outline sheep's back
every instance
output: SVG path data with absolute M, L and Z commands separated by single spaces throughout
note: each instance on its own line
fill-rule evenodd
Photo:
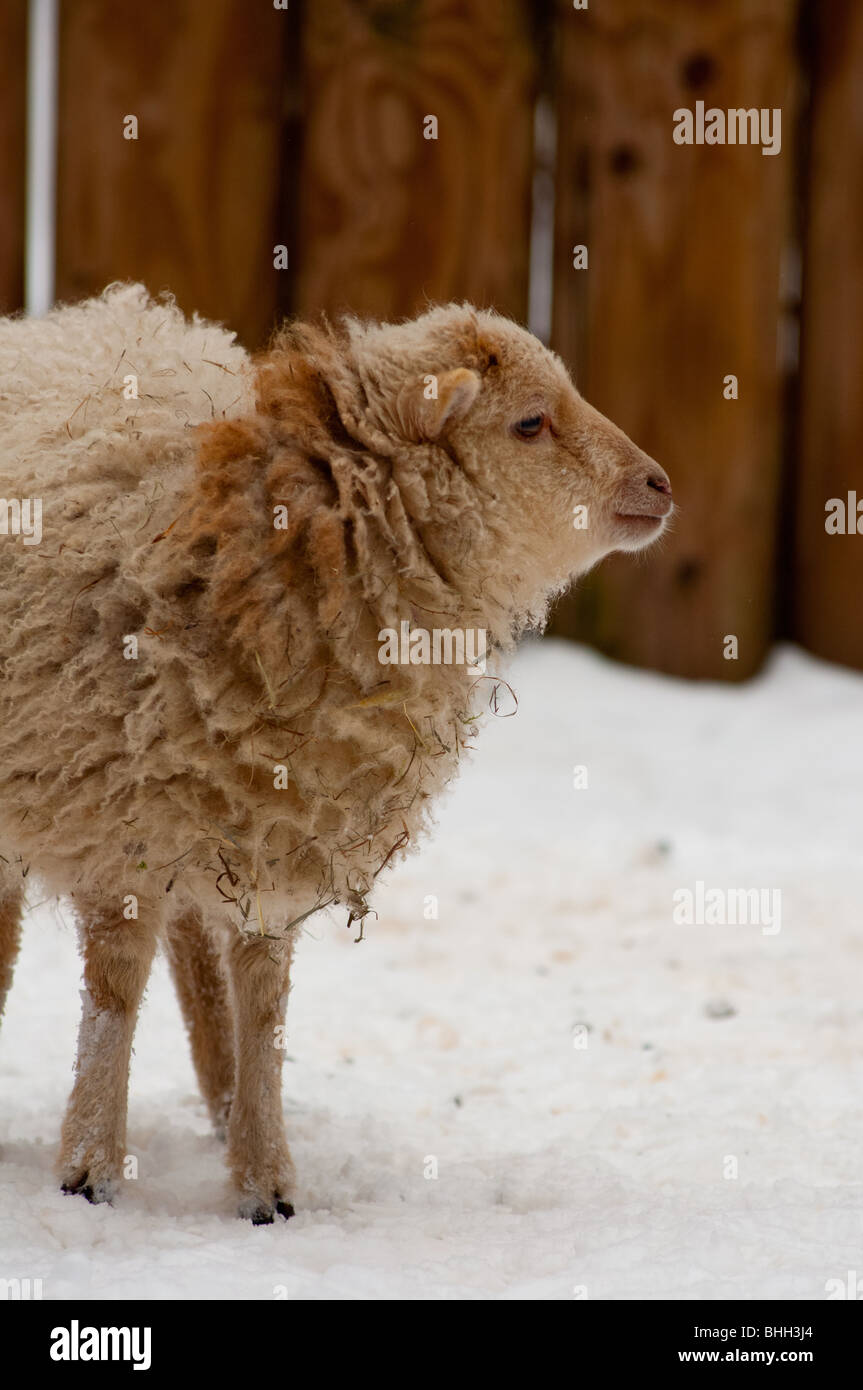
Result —
M 89 769 L 105 769 L 124 746 L 123 720 L 148 697 L 142 670 L 123 658 L 123 637 L 149 620 L 132 581 L 139 557 L 175 520 L 192 465 L 199 423 L 249 409 L 250 390 L 246 354 L 222 328 L 197 321 L 187 322 L 172 302 L 153 303 L 141 286 L 113 286 L 98 298 L 54 311 L 40 319 L 0 319 L 0 518 L 9 515 L 8 502 L 41 502 L 42 534 L 38 544 L 26 544 L 22 535 L 0 533 L 0 853 L 27 851 L 30 838 L 43 839 L 67 798 L 81 798 Z M 94 803 L 92 833 L 99 833 Z

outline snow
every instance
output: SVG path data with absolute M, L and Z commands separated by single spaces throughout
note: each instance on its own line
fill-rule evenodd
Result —
M 80 981 L 72 931 L 61 904 L 33 909 L 0 1041 L 0 1278 L 42 1278 L 45 1298 L 436 1299 L 825 1298 L 825 1284 L 863 1266 L 863 937 L 858 906 L 863 890 L 860 820 L 863 678 L 782 647 L 763 676 L 743 687 L 688 683 L 621 668 L 580 647 L 547 641 L 525 647 L 510 672 L 521 705 L 516 718 L 491 720 L 454 794 L 440 807 L 438 836 L 390 876 L 361 945 L 337 918 L 313 921 L 295 960 L 284 1083 L 289 1136 L 299 1174 L 298 1215 L 288 1223 L 255 1229 L 235 1219 L 219 1143 L 210 1134 L 163 960 L 158 962 L 139 1025 L 132 1074 L 129 1147 L 139 1166 L 113 1209 L 59 1194 L 52 1171 L 63 1105 L 71 1083 Z M 769 935 L 758 925 L 676 925 L 672 894 L 697 884 L 782 891 L 781 931 Z M 588 789 L 573 789 L 574 766 L 587 766 Z M 428 896 L 437 896 L 438 920 L 424 917 Z

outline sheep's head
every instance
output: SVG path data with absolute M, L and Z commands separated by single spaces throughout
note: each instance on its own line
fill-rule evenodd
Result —
M 362 603 L 375 609 L 369 620 L 375 632 L 405 616 L 404 609 L 443 613 L 453 626 L 486 628 L 496 644 L 506 644 L 527 627 L 543 623 L 549 598 L 613 550 L 638 550 L 660 536 L 674 508 L 665 472 L 579 395 L 559 358 L 523 329 L 494 313 L 449 304 L 402 324 L 288 325 L 258 362 L 255 414 L 203 426 L 193 500 L 172 534 L 175 545 L 188 538 L 189 567 L 183 582 L 205 581 L 210 610 L 256 653 L 266 648 L 271 669 L 280 659 L 299 593 L 309 594 L 328 633 L 340 622 L 354 641 Z
M 445 450 L 471 481 L 499 525 L 517 529 L 541 554 L 549 586 L 564 584 L 613 550 L 636 551 L 660 537 L 673 510 L 670 484 L 665 471 L 580 396 L 560 359 L 527 331 L 494 313 L 476 311 L 465 305 L 435 309 L 410 323 L 365 330 L 355 340 L 365 387 L 376 401 L 382 423 L 418 444 L 432 443 Z

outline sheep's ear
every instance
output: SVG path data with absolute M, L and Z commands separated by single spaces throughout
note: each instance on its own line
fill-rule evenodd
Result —
M 429 374 L 403 388 L 399 398 L 399 415 L 410 438 L 421 440 L 438 438 L 446 425 L 464 416 L 475 400 L 480 390 L 481 379 L 475 371 L 465 368 L 459 368 L 437 375 Z

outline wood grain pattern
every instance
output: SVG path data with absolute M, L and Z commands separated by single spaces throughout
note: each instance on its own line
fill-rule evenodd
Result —
M 24 280 L 26 107 L 26 45 L 27 9 L 26 0 L 0 0 L 0 60 L 2 76 L 0 83 L 0 314 L 19 310 L 23 302 Z
M 521 318 L 526 311 L 530 201 L 534 54 L 526 4 L 516 0 L 333 0 L 308 7 L 304 42 L 305 142 L 302 178 L 299 307 L 303 313 L 346 309 L 382 318 L 413 314 L 431 301 L 466 298 Z M 438 118 L 438 140 L 424 139 L 423 120 L 429 114 Z
M 581 390 L 669 471 L 680 510 L 674 532 L 644 562 L 613 556 L 560 607 L 555 630 L 594 641 L 611 655 L 685 676 L 740 679 L 756 671 L 771 640 L 781 433 L 777 340 L 780 258 L 788 229 L 794 117 L 793 0 L 720 0 L 694 5 L 684 0 L 608 0 L 582 13 L 559 0 L 558 168 L 554 344 L 574 365 Z M 677 145 L 672 138 L 674 109 L 694 107 L 698 98 L 717 108 L 783 108 L 782 149 L 775 157 L 745 145 Z M 571 250 L 577 242 L 589 245 L 589 270 L 571 269 Z M 723 378 L 732 372 L 739 378 L 739 400 L 723 399 Z M 739 639 L 739 660 L 723 660 L 723 636 Z
M 297 7 L 284 11 L 242 0 L 188 0 L 119 10 L 113 0 L 77 0 L 62 6 L 60 57 L 60 129 L 58 209 L 58 297 L 70 298 L 97 291 L 113 279 L 140 278 L 154 291 L 169 287 L 182 307 L 223 321 L 251 345 L 259 345 L 271 329 L 279 302 L 289 297 L 279 279 L 291 272 L 273 269 L 273 245 L 292 239 L 279 217 L 280 153 L 290 53 L 297 48 Z M 139 139 L 123 138 L 124 116 L 138 116 Z
M 796 541 L 794 634 L 812 650 L 828 658 L 863 668 L 863 534 L 829 535 L 825 529 L 825 504 L 832 498 L 846 499 L 850 490 L 863 502 L 863 175 L 863 8 L 853 0 L 837 0 L 829 6 L 817 7 L 812 88 L 802 335 L 800 437 Z

